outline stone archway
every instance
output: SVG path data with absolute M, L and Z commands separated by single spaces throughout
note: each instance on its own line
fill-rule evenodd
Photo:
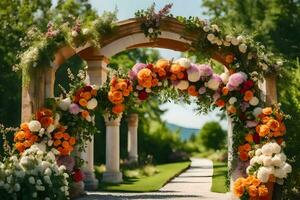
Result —
M 48 68 L 38 70 L 33 74 L 31 82 L 28 86 L 23 88 L 22 95 L 22 120 L 25 121 L 30 118 L 31 114 L 44 104 L 44 99 L 50 97 L 54 96 L 53 92 L 55 76 L 55 72 L 62 63 L 73 55 L 77 54 L 87 62 L 89 78 L 91 83 L 100 85 L 106 81 L 107 73 L 107 67 L 110 57 L 118 53 L 128 49 L 147 47 L 157 47 L 170 49 L 180 51 L 192 50 L 190 45 L 195 42 L 196 34 L 186 34 L 184 31 L 184 25 L 172 18 L 166 18 L 161 21 L 161 29 L 162 33 L 155 41 L 151 40 L 144 35 L 140 27 L 143 20 L 134 18 L 116 23 L 118 32 L 110 37 L 103 38 L 101 42 L 101 48 L 92 47 L 88 42 L 85 46 L 76 49 L 66 46 L 59 49 L 55 55 L 55 59 Z M 107 141 L 110 145 L 106 146 L 117 147 L 113 149 L 107 149 L 107 164 L 110 168 L 107 175 L 107 180 L 111 182 L 118 182 L 122 179 L 119 170 L 119 151 L 118 147 L 119 143 L 119 123 L 120 119 L 112 120 L 106 119 L 107 131 L 111 133 Z M 274 76 L 270 77 L 266 77 L 264 82 L 260 86 L 268 104 L 272 104 L 276 102 L 276 89 Z M 88 146 L 86 153 L 82 156 L 87 162 L 87 171 L 91 172 L 88 177 L 91 188 L 95 187 L 96 182 L 93 176 L 93 159 L 94 147 L 92 141 Z M 232 151 L 232 142 L 231 138 L 232 134 L 232 125 L 229 121 L 230 124 L 228 132 L 229 156 Z M 219 52 L 211 57 L 226 66 L 226 62 Z M 229 159 L 233 158 L 230 155 Z

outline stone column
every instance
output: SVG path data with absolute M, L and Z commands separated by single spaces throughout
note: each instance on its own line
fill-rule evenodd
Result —
M 262 98 L 266 103 L 268 105 L 272 105 L 277 103 L 277 92 L 276 79 L 276 75 L 268 75 L 264 77 L 264 81 L 261 83 L 260 84 L 260 88 L 262 92 Z
M 106 128 L 106 171 L 103 175 L 103 181 L 105 182 L 114 183 L 118 183 L 122 182 L 122 174 L 120 171 L 120 132 L 119 130 L 120 128 L 121 114 L 118 118 L 114 119 L 110 119 L 108 115 L 105 115 L 104 118 L 105 118 Z
M 128 156 L 129 162 L 138 162 L 138 138 L 137 134 L 138 130 L 138 114 L 134 113 L 132 115 L 131 113 L 129 117 L 128 118 Z

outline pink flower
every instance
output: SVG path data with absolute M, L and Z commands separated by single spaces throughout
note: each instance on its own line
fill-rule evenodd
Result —
M 229 85 L 236 88 L 241 84 L 247 80 L 247 75 L 243 72 L 238 72 L 233 74 L 229 77 L 228 84 Z
M 257 121 L 247 121 L 246 123 L 246 127 L 250 128 L 255 127 L 259 124 L 258 123 Z
M 192 82 L 196 82 L 200 80 L 200 71 L 199 67 L 195 64 L 191 64 L 187 71 L 188 79 L 188 80 Z
M 133 80 L 137 79 L 137 73 L 142 69 L 147 67 L 147 65 L 143 63 L 136 63 L 129 72 L 129 74 L 128 74 L 131 80 Z
M 211 68 L 210 65 L 204 64 L 200 64 L 202 65 L 198 65 L 200 73 L 200 76 L 210 76 L 214 73 L 213 72 Z
M 207 87 L 213 90 L 217 90 L 222 82 L 221 77 L 220 79 L 219 75 L 215 74 L 213 74 L 209 81 L 207 83 Z
M 80 108 L 77 104 L 73 103 L 72 103 L 69 108 L 69 112 L 74 115 L 76 115 L 80 112 Z
M 200 87 L 198 91 L 200 95 L 201 94 L 204 94 L 206 92 L 206 88 L 204 87 Z
M 214 101 L 218 100 L 220 97 L 221 96 L 220 93 L 216 92 L 213 94 L 213 97 Z

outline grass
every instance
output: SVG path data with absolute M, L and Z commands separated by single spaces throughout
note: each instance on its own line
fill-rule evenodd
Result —
M 187 169 L 190 164 L 190 162 L 179 162 L 177 163 L 164 164 L 158 165 L 156 166 L 157 172 L 151 176 L 145 176 L 145 175 L 137 177 L 125 177 L 123 183 L 117 184 L 106 183 L 100 182 L 99 190 L 103 190 L 108 191 L 131 192 L 144 192 L 157 191 L 163 186 L 171 179 L 177 175 L 184 170 Z
M 214 162 L 213 165 L 213 172 L 212 185 L 211 190 L 212 192 L 225 193 L 229 191 L 227 185 L 226 186 L 227 174 L 227 164 L 224 162 Z

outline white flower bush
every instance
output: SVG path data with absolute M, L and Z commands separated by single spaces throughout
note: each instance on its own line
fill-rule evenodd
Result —
M 66 169 L 63 165 L 59 167 L 56 162 L 54 155 L 58 153 L 55 149 L 45 154 L 45 147 L 41 144 L 38 145 L 34 144 L 29 149 L 25 150 L 19 158 L 16 156 L 12 156 L 0 163 L 0 200 L 22 199 L 26 200 L 37 199 L 59 199 L 61 200 L 68 199 L 69 194 L 68 179 L 69 175 L 66 173 Z
M 248 168 L 247 169 L 247 173 L 251 175 L 255 174 L 258 178 L 260 180 L 264 183 L 269 182 L 272 177 L 272 176 L 276 178 L 276 182 L 282 185 L 284 177 L 285 179 L 292 170 L 291 166 L 286 162 L 286 156 L 282 151 L 282 147 L 278 144 L 275 142 L 271 142 L 265 144 L 260 148 L 255 151 L 255 156 L 250 160 L 250 164 Z

